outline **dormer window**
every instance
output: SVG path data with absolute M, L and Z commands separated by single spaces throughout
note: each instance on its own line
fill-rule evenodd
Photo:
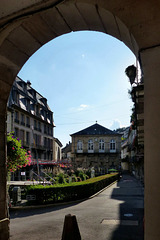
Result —
M 26 99 L 26 107 L 27 111 L 30 111 L 30 101 L 27 97 Z
M 36 115 L 39 115 L 40 111 L 40 109 L 38 105 L 36 105 Z
M 15 103 L 18 104 L 19 104 L 19 95 L 18 91 L 14 91 L 14 95 Z

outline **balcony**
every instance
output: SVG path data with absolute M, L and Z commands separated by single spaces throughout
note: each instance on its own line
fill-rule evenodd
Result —
M 75 153 L 78 154 L 115 154 L 120 153 L 121 150 L 120 149 L 116 149 L 110 150 L 112 149 L 100 150 L 95 149 L 97 150 L 89 150 L 85 149 L 83 150 L 75 150 Z
M 83 150 L 77 150 L 77 153 L 83 153 Z

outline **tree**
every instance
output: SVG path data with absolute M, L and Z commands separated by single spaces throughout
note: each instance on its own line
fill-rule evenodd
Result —
M 8 172 L 14 172 L 19 169 L 28 165 L 30 165 L 31 159 L 30 151 L 25 150 L 21 144 L 21 142 L 18 138 L 14 137 L 13 132 L 12 132 L 7 135 L 7 166 Z

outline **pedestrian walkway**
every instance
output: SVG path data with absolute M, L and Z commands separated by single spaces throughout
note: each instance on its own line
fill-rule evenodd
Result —
M 117 185 L 113 190 L 111 195 L 111 199 L 121 201 L 119 205 L 119 218 L 117 219 L 104 219 L 102 223 L 102 224 L 106 224 L 108 226 L 112 225 L 116 225 L 117 227 L 115 231 L 114 231 L 112 235 L 111 240 L 143 240 L 144 238 L 143 224 L 144 210 L 144 191 L 143 184 L 134 177 L 129 175 L 123 175 L 121 180 L 117 183 Z

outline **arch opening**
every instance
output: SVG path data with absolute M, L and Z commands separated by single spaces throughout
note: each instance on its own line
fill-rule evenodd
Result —
M 76 5 L 71 1 L 66 1 L 57 6 L 60 1 L 44 1 L 46 2 L 37 1 L 38 4 L 34 6 L 31 2 L 27 2 L 27 6 L 14 4 L 14 9 L 7 10 L 8 5 L 6 0 L 4 6 L 2 1 L 2 7 L 3 11 L 0 23 L 2 29 L 0 34 L 1 38 L 0 43 L 0 71 L 1 75 L 0 84 L 0 102 L 2 106 L 0 110 L 1 122 L 0 131 L 1 135 L 0 156 L 2 160 L 0 170 L 0 189 L 2 189 L 1 200 L 2 211 L 0 211 L 0 219 L 6 218 L 6 200 L 5 159 L 6 159 L 5 136 L 6 129 L 5 124 L 5 113 L 7 101 L 12 84 L 18 72 L 31 55 L 45 43 L 57 36 L 75 30 L 70 27 L 70 25 L 78 30 L 79 19 L 83 19 L 81 26 L 81 30 L 94 30 L 104 32 L 104 26 L 100 29 L 100 24 L 108 22 L 108 28 L 107 33 L 118 38 L 119 33 L 123 33 L 120 38 L 128 47 L 131 41 L 134 54 L 141 57 L 146 81 L 145 86 L 146 101 L 145 108 L 149 111 L 145 113 L 146 133 L 145 140 L 146 148 L 146 168 L 147 172 L 146 177 L 147 196 L 146 201 L 147 210 L 146 211 L 146 226 L 145 231 L 147 232 L 146 239 L 159 239 L 157 223 L 158 223 L 158 216 L 156 214 L 159 204 L 158 205 L 159 198 L 155 189 L 151 184 L 157 185 L 158 173 L 156 175 L 156 165 L 158 168 L 158 157 L 159 153 L 158 138 L 159 115 L 158 98 L 159 94 L 158 90 L 159 68 L 159 34 L 157 30 L 159 27 L 159 4 L 155 1 L 129 1 L 125 0 L 117 5 L 117 1 L 112 2 L 100 1 L 101 6 L 97 8 L 96 1 L 85 1 L 87 6 L 81 1 L 76 1 Z M 120 24 L 118 20 L 119 18 L 127 27 L 129 34 L 125 31 L 125 27 Z M 43 9 L 45 4 L 53 8 Z M 32 28 L 31 33 L 24 28 L 24 24 L 26 28 Z M 118 33 L 110 33 L 118 28 Z M 154 164 L 149 164 L 154 157 Z M 72 25 L 73 15 L 75 20 Z M 86 23 L 88 28 L 83 28 Z M 44 23 L 42 17 L 46 18 Z M 78 8 L 78 15 L 75 14 Z M 51 20 L 52 24 L 47 25 Z M 153 205 L 150 212 L 150 205 Z M 51 11 L 56 11 L 55 15 Z M 129 35 L 129 39 L 124 39 Z M 155 204 L 151 204 L 153 199 Z M 93 3 L 89 5 L 87 2 Z M 109 10 L 109 14 L 105 13 Z M 57 19 L 53 19 L 54 15 Z M 32 18 L 34 22 L 32 25 Z M 58 23 L 62 25 L 55 25 Z M 153 105 L 151 107 L 151 101 Z M 149 193 L 151 189 L 151 195 Z M 37 41 L 36 36 L 39 40 Z M 42 26 L 42 31 L 40 26 Z M 134 38 L 132 38 L 132 33 Z M 23 36 L 21 41 L 21 36 Z

